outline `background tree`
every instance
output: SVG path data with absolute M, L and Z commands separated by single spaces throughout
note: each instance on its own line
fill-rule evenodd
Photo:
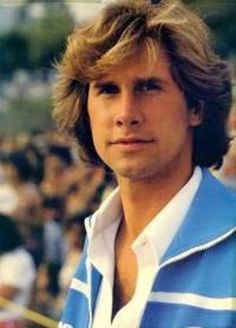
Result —
M 65 3 L 61 2 L 53 3 L 45 4 L 45 14 L 41 18 L 36 21 L 28 31 L 30 57 L 32 61 L 32 66 L 36 69 L 41 70 L 45 73 L 52 68 L 53 62 L 54 64 L 56 58 L 58 58 L 64 49 L 67 36 L 73 29 L 74 22 L 70 13 Z
M 44 14 L 36 20 L 31 20 L 29 13 L 29 5 L 20 6 L 17 21 L 10 30 L 0 33 L 0 75 L 1 79 L 11 79 L 17 69 L 25 69 L 29 71 L 29 73 L 38 70 L 43 70 L 45 76 L 46 72 L 52 69 L 52 64 L 64 49 L 67 36 L 71 31 L 75 22 L 68 9 L 67 5 L 63 2 L 56 2 L 50 1 L 50 3 L 44 3 Z
M 216 49 L 222 56 L 227 57 L 236 57 L 236 28 L 235 24 L 236 10 L 236 0 L 182 0 L 187 4 L 194 8 L 201 16 L 210 28 L 212 32 L 212 36 L 215 44 Z
M 10 79 L 16 70 L 21 69 L 30 69 L 31 67 L 29 51 L 30 46 L 29 41 L 27 37 L 24 32 L 20 29 L 13 29 L 8 32 L 1 35 L 0 42 L 0 69 L 1 79 Z

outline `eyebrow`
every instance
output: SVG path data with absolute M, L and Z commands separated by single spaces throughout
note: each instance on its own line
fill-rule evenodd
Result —
M 165 81 L 164 80 L 154 76 L 149 76 L 151 77 L 143 78 L 138 78 L 135 82 L 135 84 L 141 84 L 149 82 L 154 83 L 161 85 L 164 85 L 165 83 Z
M 107 80 L 103 79 L 105 80 L 97 80 L 92 82 L 94 82 L 93 87 L 97 89 L 99 89 L 103 87 L 104 85 L 111 84 L 116 84 L 116 82 L 111 80 Z
M 151 77 L 138 78 L 134 80 L 134 85 L 141 84 L 149 82 L 154 83 L 161 85 L 165 85 L 166 83 L 166 81 L 162 79 L 155 76 L 149 76 Z M 105 78 L 103 79 L 94 81 L 94 85 L 93 86 L 94 88 L 99 89 L 105 85 L 110 84 L 116 84 L 118 83 L 114 80 L 106 80 Z

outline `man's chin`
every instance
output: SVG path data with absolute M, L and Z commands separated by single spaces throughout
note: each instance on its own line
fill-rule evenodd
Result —
M 151 180 L 153 177 L 152 170 L 147 169 L 147 167 L 140 167 L 129 165 L 131 166 L 121 167 L 120 168 L 115 170 L 115 173 L 117 177 L 118 181 L 124 179 L 132 181 L 138 181 L 147 180 Z

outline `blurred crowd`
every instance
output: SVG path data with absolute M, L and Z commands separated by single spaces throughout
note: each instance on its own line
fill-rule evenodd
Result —
M 115 182 L 111 173 L 83 162 L 78 156 L 77 146 L 75 142 L 70 136 L 60 135 L 54 131 L 44 133 L 35 132 L 31 135 L 17 135 L 16 137 L 0 136 L 0 208 L 1 220 L 9 219 L 16 225 L 23 240 L 21 247 L 31 256 L 35 271 L 30 270 L 32 276 L 33 274 L 35 279 L 28 280 L 28 288 L 32 280 L 31 297 L 23 305 L 52 318 L 58 319 L 65 300 L 65 296 L 71 277 L 80 258 L 85 235 L 83 220 L 98 207 L 101 202 L 115 186 Z M 7 285 L 13 285 L 24 279 L 24 268 L 22 272 L 14 271 L 14 279 Z M 0 264 L 0 297 L 1 293 L 1 262 Z M 0 244 L 0 259 L 4 252 Z M 10 236 L 5 234 L 6 240 L 10 240 Z M 35 327 L 28 323 L 25 327 Z M 0 328 L 1 328 L 1 311 L 0 313 Z M 25 271 L 30 271 L 25 266 Z M 13 248 L 14 253 L 17 247 Z
M 230 148 L 227 154 L 224 159 L 223 165 L 219 171 L 216 174 L 219 179 L 233 191 L 236 192 L 236 109 L 235 107 L 233 111 L 229 122 L 230 126 L 231 136 L 231 143 Z

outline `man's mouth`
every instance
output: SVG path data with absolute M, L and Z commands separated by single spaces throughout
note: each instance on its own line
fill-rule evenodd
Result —
M 130 138 L 126 137 L 128 138 L 121 138 L 113 139 L 115 140 L 111 141 L 111 144 L 125 144 L 123 145 L 128 144 L 145 144 L 154 142 L 154 140 L 152 139 L 144 138 L 128 137 Z

